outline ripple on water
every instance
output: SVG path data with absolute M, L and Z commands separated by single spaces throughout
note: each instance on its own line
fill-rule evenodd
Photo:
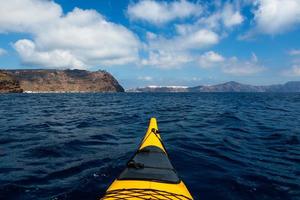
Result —
M 149 118 L 153 116 L 157 117 L 162 136 L 173 164 L 196 199 L 288 199 L 300 199 L 300 172 L 299 168 L 300 158 L 300 106 L 299 102 L 300 94 L 213 94 L 209 93 L 151 94 L 22 94 L 0 95 L 0 119 L 0 199 L 96 199 L 103 194 L 113 179 L 117 177 L 134 152 L 144 134 Z

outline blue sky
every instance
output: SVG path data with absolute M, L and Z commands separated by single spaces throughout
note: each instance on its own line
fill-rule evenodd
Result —
M 73 68 L 92 70 L 104 69 L 112 73 L 121 83 L 126 88 L 149 85 L 185 85 L 192 86 L 204 84 L 213 84 L 232 80 L 252 84 L 268 84 L 281 83 L 292 80 L 300 80 L 300 0 L 243 0 L 227 1 L 223 0 L 207 1 L 202 0 L 191 1 L 185 0 L 169 1 L 147 0 L 71 0 L 21 0 L 12 0 L 8 1 L 0 0 L 0 68 L 4 69 L 27 68 L 54 68 L 58 69 Z

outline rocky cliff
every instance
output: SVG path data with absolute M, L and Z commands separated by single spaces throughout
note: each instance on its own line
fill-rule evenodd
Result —
M 11 76 L 3 71 L 0 71 L 0 93 L 19 93 L 23 92 L 23 91 L 20 86 L 19 81 L 16 80 Z
M 21 89 L 26 92 L 124 92 L 123 88 L 113 76 L 107 72 L 103 71 L 90 72 L 83 70 L 46 70 L 42 69 L 40 70 L 9 70 L 1 71 L 7 74 L 19 83 Z

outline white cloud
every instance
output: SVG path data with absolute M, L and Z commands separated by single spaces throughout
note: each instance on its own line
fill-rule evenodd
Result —
M 293 65 L 290 69 L 283 71 L 283 74 L 287 76 L 300 76 L 300 65 Z
M 140 20 L 148 22 L 154 24 L 158 25 L 167 23 L 178 18 L 181 19 L 193 16 L 199 16 L 202 12 L 202 7 L 198 4 L 192 3 L 188 1 L 184 0 L 169 2 L 160 1 L 152 0 L 142 0 L 137 3 L 129 5 L 127 12 L 129 16 L 132 20 Z
M 255 53 L 252 52 L 251 56 L 252 55 L 251 61 L 255 63 L 259 62 L 258 61 L 258 58 Z
M 239 10 L 235 9 L 233 5 L 231 4 L 225 4 L 224 8 L 222 12 L 222 20 L 224 24 L 226 27 L 230 27 L 241 24 L 244 20 L 244 19 Z
M 158 37 L 157 34 L 147 31 L 146 34 L 147 39 L 150 40 L 156 39 Z
M 7 52 L 5 49 L 1 48 L 0 49 L 0 56 L 2 56 L 6 54 Z
M 225 58 L 221 55 L 212 51 L 207 51 L 209 52 L 206 52 L 200 56 L 199 61 L 200 67 L 204 68 L 208 68 L 213 67 L 219 64 L 224 62 L 225 60 Z
M 228 74 L 240 76 L 244 76 L 256 74 L 261 72 L 265 70 L 265 67 L 259 64 L 257 56 L 253 53 L 252 54 L 252 58 L 249 60 L 239 60 L 238 58 L 234 57 L 227 59 L 227 60 L 223 66 L 222 68 L 223 72 Z
M 256 31 L 267 34 L 273 35 L 285 32 L 295 27 L 300 21 L 300 1 L 298 0 L 256 0 L 255 3 L 256 9 L 253 14 L 255 15 L 254 19 L 256 23 L 257 29 Z
M 208 16 L 200 18 L 198 21 L 199 22 L 195 25 L 198 27 L 199 26 L 204 26 L 210 29 L 214 29 L 216 30 L 220 28 L 221 24 L 221 13 L 219 12 L 215 12 L 217 13 L 214 13 Z
M 169 51 L 165 51 L 161 50 L 157 51 L 151 51 L 151 49 L 147 58 L 141 60 L 141 64 L 143 65 L 150 66 L 167 69 L 172 68 L 179 68 L 183 65 L 192 61 L 193 61 L 193 59 L 190 55 L 185 52 Z
M 52 1 L 32 0 L 8 0 L 10 1 L 0 0 L 0 32 L 31 32 L 41 28 L 46 24 L 50 23 L 55 20 L 59 19 L 62 14 L 62 10 L 60 6 Z
M 215 32 L 205 29 L 201 29 L 193 32 L 185 32 L 184 34 L 178 35 L 175 36 L 171 38 L 159 37 L 154 38 L 151 40 L 149 40 L 149 46 L 150 50 L 159 50 L 170 51 L 168 50 L 177 51 L 181 51 L 188 50 L 205 48 L 218 43 L 219 41 L 219 37 Z
M 209 46 L 215 44 L 217 44 L 219 41 L 219 36 L 214 32 L 209 30 L 203 29 L 198 30 L 198 31 L 176 38 L 177 41 L 176 42 L 178 46 L 176 46 L 176 48 L 191 49 L 197 49 Z
M 208 67 L 213 66 L 212 62 L 208 56 L 214 56 L 211 54 L 207 55 L 203 55 L 200 59 L 195 55 L 195 51 L 199 51 L 219 43 L 220 39 L 225 36 L 226 32 L 225 30 L 229 30 L 233 27 L 242 24 L 244 20 L 244 18 L 241 13 L 239 5 L 232 3 L 222 3 L 218 6 L 216 6 L 216 10 L 211 13 L 201 13 L 208 16 L 197 16 L 198 20 L 194 23 L 186 24 L 176 24 L 175 28 L 177 35 L 168 38 L 151 32 L 146 32 L 146 41 L 144 46 L 146 57 L 142 58 L 141 64 L 154 66 L 162 68 L 177 68 L 190 63 L 198 61 L 204 67 Z M 142 5 L 151 4 L 169 6 L 173 4 L 164 2 L 157 3 L 156 1 L 141 1 L 134 5 L 138 7 Z M 148 11 L 152 11 L 151 6 L 146 9 L 147 11 L 141 13 L 143 14 Z M 159 24 L 164 22 L 156 21 L 154 19 L 153 23 Z M 144 17 L 148 17 L 147 12 Z M 173 3 L 177 3 L 180 1 L 175 1 Z M 160 13 L 166 13 L 161 11 L 160 11 Z M 161 15 L 154 15 L 159 17 Z
M 15 43 L 15 47 L 21 58 L 24 64 L 40 65 L 45 67 L 82 68 L 87 68 L 98 65 L 116 65 L 129 63 L 138 60 L 138 52 L 140 44 L 139 39 L 129 30 L 125 27 L 108 21 L 100 14 L 93 10 L 84 10 L 77 8 L 70 12 L 64 15 L 60 6 L 52 1 L 36 0 L 26 0 L 18 1 L 16 0 L 6 1 L 0 1 L 0 31 L 5 32 L 15 32 L 19 31 L 28 33 L 32 35 L 33 40 L 20 40 Z
M 215 32 L 205 29 L 201 29 L 196 31 L 192 32 L 187 31 L 183 33 L 172 38 L 158 37 L 159 36 L 149 39 L 146 45 L 146 52 L 148 52 L 148 57 L 142 59 L 141 64 L 146 65 L 154 66 L 162 68 L 170 68 L 174 67 L 176 68 L 180 67 L 185 64 L 186 64 L 195 60 L 194 55 L 193 57 L 191 51 L 202 49 L 218 43 L 219 41 L 219 36 Z
M 228 74 L 239 76 L 243 76 L 252 75 L 261 72 L 266 69 L 264 67 L 258 63 L 258 59 L 256 55 L 252 52 L 252 58 L 249 60 L 240 60 L 236 57 L 226 58 L 223 56 L 217 53 L 212 51 L 209 51 L 202 54 L 199 59 L 199 66 L 203 68 L 218 67 L 225 73 Z
M 241 13 L 239 7 L 229 3 L 225 3 L 222 7 L 221 4 L 218 9 L 215 12 L 203 17 L 198 20 L 198 26 L 206 26 L 207 28 L 219 30 L 222 27 L 229 28 L 242 24 L 244 20 L 244 18 Z
M 75 9 L 59 20 L 56 24 L 51 26 L 47 32 L 40 32 L 36 38 L 36 40 L 38 47 L 51 50 L 58 48 L 64 50 L 68 50 L 80 60 L 88 65 L 109 65 L 129 63 L 135 61 L 138 57 L 139 41 L 133 33 L 124 27 L 107 21 L 98 12 L 91 10 L 87 10 Z
M 232 58 L 234 59 L 230 59 L 228 63 L 223 67 L 223 72 L 228 74 L 241 76 L 250 75 L 256 74 L 265 70 L 265 68 L 264 67 L 252 62 L 248 61 L 237 61 L 239 60 Z
M 16 42 L 14 45 L 15 48 L 21 57 L 24 64 L 26 64 L 36 66 L 43 66 L 51 68 L 68 68 L 83 69 L 87 67 L 84 63 L 79 60 L 70 52 L 66 50 L 60 50 L 42 51 L 38 51 L 34 42 L 31 41 L 26 39 L 24 39 Z
M 140 76 L 139 75 L 138 80 L 147 81 L 152 81 L 153 79 L 153 77 L 149 76 Z
M 293 49 L 288 52 L 288 54 L 293 57 L 291 59 L 292 66 L 288 69 L 283 71 L 282 74 L 286 76 L 300 76 L 300 50 L 298 49 Z
M 295 56 L 300 56 L 300 49 L 293 49 L 288 52 L 290 54 L 288 55 Z
M 256 74 L 261 72 L 267 69 L 259 63 L 257 56 L 253 52 L 251 59 L 247 60 L 241 60 L 236 57 L 231 57 L 227 58 L 213 51 L 209 51 L 202 54 L 202 55 L 198 56 L 191 52 L 186 49 L 180 51 L 180 49 L 173 49 L 173 51 L 169 50 L 165 51 L 166 50 L 159 50 L 158 45 L 156 50 L 149 50 L 149 54 L 147 58 L 141 60 L 141 64 L 144 65 L 153 66 L 166 69 L 179 68 L 184 66 L 190 63 L 198 63 L 199 67 L 206 69 L 214 67 L 220 69 L 223 73 L 238 76 L 248 76 Z

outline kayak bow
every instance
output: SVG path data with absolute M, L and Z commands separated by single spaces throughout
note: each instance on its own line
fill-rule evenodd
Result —
M 148 129 L 141 143 L 139 148 L 130 161 L 128 162 L 126 167 L 120 175 L 110 186 L 107 190 L 105 196 L 100 199 L 104 200 L 127 199 L 131 200 L 146 199 L 150 199 L 171 200 L 175 199 L 186 200 L 191 200 L 193 199 L 191 195 L 182 180 L 178 176 L 169 159 L 165 148 L 159 134 L 157 123 L 155 118 L 151 118 Z

